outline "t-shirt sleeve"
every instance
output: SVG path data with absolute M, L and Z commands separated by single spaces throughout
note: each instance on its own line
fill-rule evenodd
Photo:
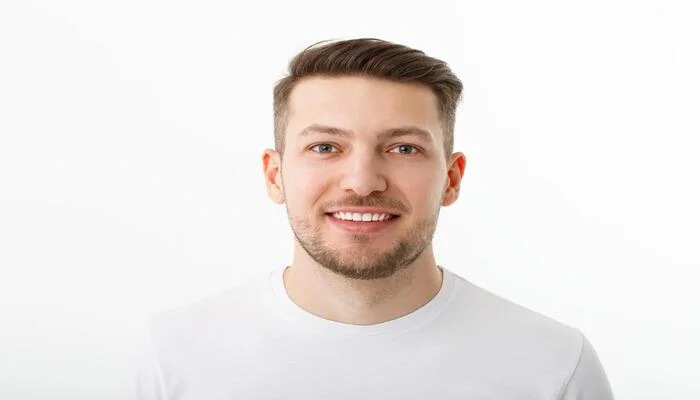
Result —
M 578 362 L 568 383 L 564 388 L 559 400 L 615 400 L 606 374 L 602 365 L 591 343 L 582 334 L 582 346 Z

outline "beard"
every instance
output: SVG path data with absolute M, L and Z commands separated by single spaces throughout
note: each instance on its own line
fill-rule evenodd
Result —
M 338 275 L 355 280 L 371 280 L 390 277 L 408 266 L 415 261 L 432 241 L 435 231 L 440 207 L 429 217 L 417 222 L 399 237 L 395 245 L 390 249 L 383 251 L 378 250 L 372 247 L 372 235 L 362 234 L 355 234 L 349 235 L 353 243 L 349 245 L 344 245 L 342 249 L 332 246 L 324 239 L 319 225 L 314 225 L 309 217 L 294 217 L 288 212 L 290 224 L 296 240 L 312 259 L 322 266 Z

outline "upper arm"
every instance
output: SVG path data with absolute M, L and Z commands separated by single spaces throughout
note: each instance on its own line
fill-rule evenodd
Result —
M 615 400 L 607 376 L 594 348 L 584 335 L 581 335 L 582 343 L 579 358 L 576 366 L 568 382 L 562 390 L 558 400 Z

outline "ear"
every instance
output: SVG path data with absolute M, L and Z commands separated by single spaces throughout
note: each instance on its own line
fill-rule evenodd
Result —
M 263 153 L 262 157 L 263 165 L 263 169 L 267 191 L 268 195 L 272 201 L 278 204 L 284 203 L 285 199 L 281 176 L 281 157 L 279 153 L 272 149 L 266 149 Z
M 457 199 L 459 195 L 461 182 L 464 175 L 466 164 L 466 158 L 464 154 L 460 152 L 457 152 L 452 155 L 450 163 L 448 167 L 446 182 L 443 193 L 441 205 L 444 206 L 448 206 L 454 203 Z

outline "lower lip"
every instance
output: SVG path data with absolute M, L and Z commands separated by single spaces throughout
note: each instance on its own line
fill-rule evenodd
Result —
M 392 226 L 399 217 L 393 217 L 390 219 L 382 221 L 369 221 L 365 222 L 361 221 L 351 221 L 338 219 L 327 213 L 326 216 L 331 222 L 335 226 L 349 233 L 376 233 L 388 228 L 388 227 Z

